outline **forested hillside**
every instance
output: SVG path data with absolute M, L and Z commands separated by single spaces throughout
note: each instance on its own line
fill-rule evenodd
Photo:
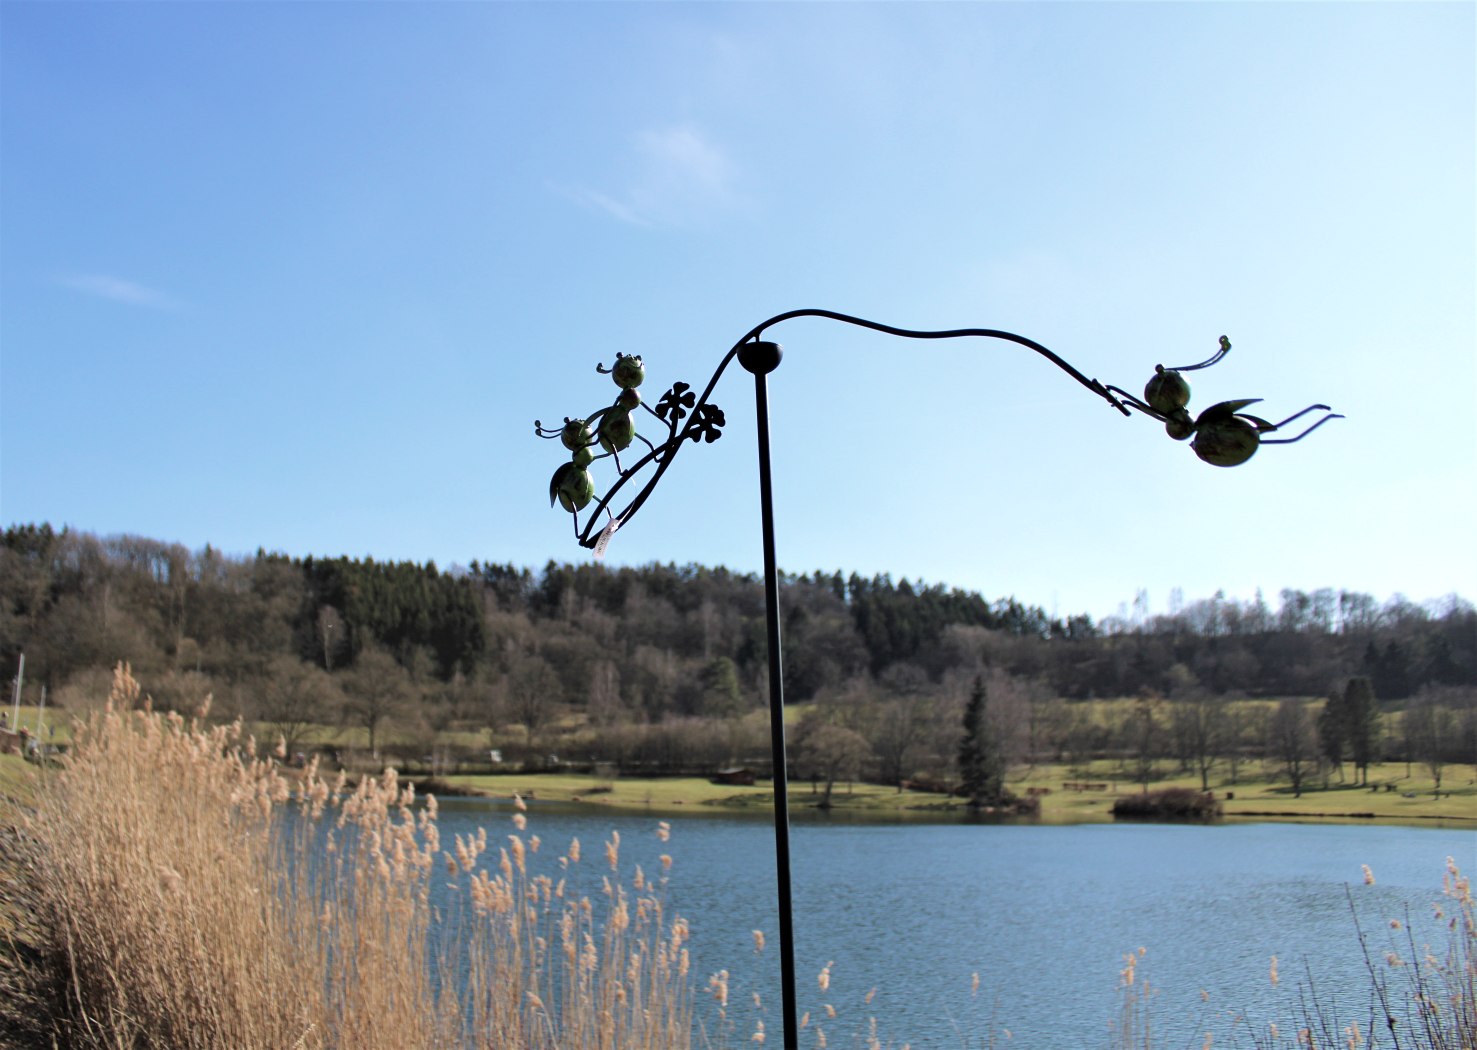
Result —
M 28 692 L 43 685 L 62 703 L 93 689 L 116 660 L 128 660 L 157 704 L 192 708 L 209 692 L 218 712 L 268 721 L 287 736 L 315 722 L 362 726 L 371 737 L 462 728 L 496 736 L 516 726 L 525 743 L 571 719 L 604 733 L 601 757 L 638 727 L 685 723 L 728 726 L 730 755 L 746 751 L 731 735 L 766 699 L 764 608 L 760 580 L 717 567 L 650 565 L 635 569 L 549 563 L 540 570 L 475 561 L 465 568 L 336 558 L 292 558 L 263 551 L 241 558 L 135 536 L 107 537 L 26 524 L 7 529 L 0 547 L 0 659 L 8 679 L 24 651 Z M 1387 707 L 1418 698 L 1459 714 L 1470 709 L 1477 678 L 1477 611 L 1454 595 L 1431 606 L 1334 590 L 1281 592 L 1277 608 L 1216 597 L 1185 603 L 1170 615 L 1054 619 L 1036 607 L 933 584 L 820 572 L 783 578 L 786 700 L 812 701 L 867 746 L 867 767 L 892 780 L 948 763 L 963 698 L 975 676 L 986 675 L 1016 753 L 1062 755 L 1114 746 L 1113 729 L 1074 718 L 1074 701 L 1109 697 L 1169 702 L 1341 695 L 1349 679 L 1364 675 Z

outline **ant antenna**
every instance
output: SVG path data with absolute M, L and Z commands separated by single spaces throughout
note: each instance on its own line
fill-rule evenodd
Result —
M 1227 336 L 1222 335 L 1219 340 L 1219 349 L 1211 358 L 1194 365 L 1177 367 L 1171 370 L 1181 372 L 1199 370 L 1213 365 L 1223 358 L 1231 349 L 1231 344 Z

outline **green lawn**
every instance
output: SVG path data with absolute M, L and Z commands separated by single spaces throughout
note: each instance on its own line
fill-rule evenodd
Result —
M 695 808 L 766 809 L 772 805 L 773 787 L 767 780 L 752 786 L 717 785 L 705 778 L 685 777 L 661 778 L 605 778 L 575 774 L 501 774 L 495 775 L 447 777 L 447 781 L 458 788 L 497 798 L 511 798 L 515 793 L 527 799 L 581 803 L 612 808 L 678 812 Z M 874 811 L 880 813 L 945 801 L 942 796 L 913 793 L 899 794 L 894 788 L 858 783 L 850 786 L 838 783 L 831 799 L 837 809 Z M 791 784 L 789 789 L 791 807 L 811 806 L 822 797 L 806 783 Z
M 35 792 L 37 767 L 24 761 L 20 756 L 13 754 L 0 754 L 0 819 L 6 819 L 6 810 L 5 803 L 12 801 L 22 806 L 31 805 Z
M 1409 778 L 1404 763 L 1372 764 L 1368 780 L 1382 790 L 1340 785 L 1335 775 L 1330 788 L 1324 791 L 1321 778 L 1308 780 L 1301 796 L 1295 798 L 1285 778 L 1277 775 L 1267 779 L 1254 763 L 1231 785 L 1219 771 L 1211 776 L 1211 789 L 1222 801 L 1227 818 L 1267 819 L 1380 820 L 1408 823 L 1442 820 L 1469 822 L 1477 829 L 1477 766 L 1449 766 L 1443 771 L 1441 799 L 1433 798 L 1434 781 L 1422 768 L 1413 767 Z M 1060 766 L 1038 766 L 1022 779 L 1011 781 L 1012 789 L 1023 794 L 1027 787 L 1048 788 L 1051 793 L 1043 796 L 1043 819 L 1055 822 L 1111 820 L 1111 807 L 1115 796 L 1141 790 L 1137 783 L 1115 779 L 1116 765 L 1104 762 L 1095 764 L 1086 771 L 1070 771 Z M 1200 788 L 1198 776 L 1178 776 L 1151 782 L 1151 789 L 1170 787 Z M 1107 784 L 1106 789 L 1070 790 L 1063 786 L 1068 783 Z
M 1247 763 L 1237 784 L 1226 783 L 1223 766 L 1214 771 L 1210 788 L 1222 799 L 1226 816 L 1233 819 L 1380 820 L 1413 824 L 1436 820 L 1477 824 L 1477 766 L 1449 766 L 1443 771 L 1442 798 L 1433 798 L 1433 781 L 1422 767 L 1389 762 L 1371 767 L 1369 778 L 1381 791 L 1339 785 L 1336 776 L 1330 789 L 1324 791 L 1321 778 L 1310 779 L 1301 797 L 1295 799 L 1279 771 L 1265 775 L 1258 763 Z M 449 777 L 448 781 L 458 789 L 505 799 L 517 793 L 531 798 L 634 810 L 678 812 L 717 808 L 767 810 L 772 804 L 772 787 L 766 780 L 753 787 L 714 785 L 704 778 L 610 778 L 564 773 Z M 1008 786 L 1018 794 L 1041 791 L 1042 820 L 1055 823 L 1112 821 L 1111 806 L 1117 795 L 1139 791 L 1139 784 L 1123 779 L 1117 763 L 1102 761 L 1083 769 L 1047 764 L 1013 770 Z M 875 785 L 839 783 L 832 796 L 833 809 L 891 820 L 963 809 L 960 799 Z M 0 756 L 0 798 L 28 798 L 34 789 L 31 778 L 36 769 L 16 756 Z M 368 742 L 363 728 L 318 726 L 305 742 L 364 748 Z M 70 742 L 69 713 L 49 707 L 45 713 L 48 741 Z M 807 781 L 790 784 L 790 803 L 795 810 L 813 805 L 820 799 Z M 440 741 L 475 746 L 486 742 L 484 733 L 441 734 Z M 1197 776 L 1175 776 L 1152 782 L 1151 787 L 1200 787 Z M 35 726 L 37 708 L 22 706 L 20 725 Z M 787 723 L 803 716 L 806 705 L 790 705 L 785 712 Z M 380 736 L 391 747 L 401 734 L 389 729 Z M 273 739 L 268 727 L 255 725 L 258 740 Z M 1090 790 L 1067 789 L 1073 783 L 1104 785 Z
M 40 717 L 44 734 L 49 742 L 64 743 L 70 740 L 71 714 L 66 710 L 48 706 L 43 713 L 38 707 L 22 704 L 19 709 L 18 725 L 33 732 Z M 6 728 L 10 728 L 11 719 L 16 710 L 9 703 L 0 706 L 0 710 L 5 716 Z
M 1382 820 L 1418 824 L 1430 820 L 1470 822 L 1477 829 L 1477 767 L 1450 767 L 1444 772 L 1442 798 L 1433 799 L 1431 779 L 1417 771 L 1407 780 L 1403 763 L 1371 766 L 1371 783 L 1396 785 L 1394 791 L 1339 786 L 1311 788 L 1295 799 L 1284 781 L 1246 778 L 1234 786 L 1213 779 L 1212 790 L 1223 799 L 1227 818 L 1329 820 Z M 574 774 L 508 774 L 446 778 L 456 788 L 497 798 L 522 797 L 613 808 L 677 812 L 703 808 L 756 809 L 772 806 L 772 787 L 765 780 L 752 787 L 716 785 L 703 778 L 604 778 Z M 1115 770 L 1105 763 L 1084 773 L 1061 766 L 1041 766 L 1017 771 L 1009 786 L 1020 795 L 1041 788 L 1042 820 L 1053 823 L 1110 822 L 1114 798 L 1141 790 L 1138 784 L 1114 779 Z M 902 819 L 964 808 L 960 800 L 923 792 L 898 792 L 893 787 L 837 784 L 831 800 L 836 811 Z M 808 782 L 791 783 L 789 791 L 792 810 L 814 805 L 820 798 Z M 1179 777 L 1152 782 L 1151 787 L 1199 786 L 1197 778 Z M 1067 789 L 1066 784 L 1091 784 L 1107 786 L 1083 790 Z
M 1224 801 L 1226 817 L 1234 819 L 1377 820 L 1414 824 L 1437 820 L 1477 825 L 1477 766 L 1451 766 L 1444 771 L 1442 798 L 1433 799 L 1431 778 L 1416 768 L 1408 780 L 1403 762 L 1371 766 L 1370 782 L 1395 785 L 1393 792 L 1335 785 L 1327 791 L 1315 786 L 1295 799 L 1284 781 L 1246 778 L 1234 786 L 1213 778 L 1212 789 Z M 606 778 L 577 774 L 503 774 L 446 778 L 458 790 L 504 799 L 520 794 L 526 798 L 629 810 L 680 813 L 715 809 L 766 810 L 772 805 L 772 786 L 765 780 L 752 787 L 713 784 L 705 778 Z M 1112 765 L 1102 762 L 1084 772 L 1050 765 L 1015 771 L 1009 786 L 1020 795 L 1032 788 L 1049 790 L 1042 797 L 1042 820 L 1053 823 L 1111 822 L 1111 804 L 1118 795 L 1139 791 L 1139 785 L 1114 779 Z M 837 783 L 832 798 L 834 810 L 897 820 L 963 809 L 960 800 L 923 792 L 897 792 L 895 788 L 877 785 Z M 0 755 L 0 797 L 26 801 L 34 793 L 37 768 L 14 755 Z M 813 806 L 820 798 L 807 781 L 790 783 L 791 809 Z M 1199 786 L 1197 778 L 1178 777 L 1154 782 L 1151 787 Z M 1106 789 L 1069 790 L 1067 783 L 1106 784 Z

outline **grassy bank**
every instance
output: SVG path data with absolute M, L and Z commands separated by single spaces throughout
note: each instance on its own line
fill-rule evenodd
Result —
M 673 813 L 725 810 L 763 810 L 772 806 L 773 788 L 768 780 L 752 786 L 721 785 L 704 778 L 684 777 L 662 778 L 605 778 L 583 774 L 545 773 L 446 777 L 444 781 L 455 789 L 474 794 L 510 800 L 515 794 L 530 800 L 577 803 L 622 810 L 646 810 Z M 899 796 L 895 788 L 857 783 L 849 790 L 839 784 L 832 798 L 835 808 L 904 818 L 917 807 L 945 804 L 945 796 L 910 793 Z M 820 800 L 808 784 L 790 784 L 790 805 L 798 807 Z
M 1405 764 L 1375 764 L 1370 768 L 1370 780 L 1379 790 L 1334 784 L 1330 788 L 1305 790 L 1299 798 L 1277 779 L 1241 777 L 1236 784 L 1212 780 L 1211 789 L 1223 803 L 1226 819 L 1283 819 L 1313 821 L 1380 821 L 1415 824 L 1439 821 L 1477 825 L 1477 768 L 1465 766 L 1444 771 L 1441 798 L 1434 797 L 1434 781 L 1416 771 L 1407 777 Z M 508 799 L 517 794 L 526 798 L 602 807 L 675 813 L 759 809 L 772 805 L 772 786 L 765 780 L 753 786 L 721 785 L 702 778 L 613 778 L 569 773 L 448 776 L 445 783 L 465 793 Z M 1084 769 L 1050 764 L 1016 771 L 1007 784 L 1018 795 L 1037 794 L 1042 803 L 1041 820 L 1050 823 L 1083 823 L 1112 821 L 1111 806 L 1117 797 L 1142 790 L 1139 784 L 1122 780 L 1111 762 Z M 962 800 L 944 795 L 858 783 L 837 785 L 831 800 L 835 811 L 885 819 L 913 819 L 964 811 Z M 814 805 L 820 797 L 807 782 L 791 782 L 789 791 L 792 809 Z M 1150 781 L 1150 789 L 1174 787 L 1200 788 L 1198 777 L 1175 777 Z
M 1354 820 L 1417 824 L 1439 821 L 1477 825 L 1477 766 L 1454 766 L 1444 770 L 1440 798 L 1435 797 L 1434 781 L 1417 767 L 1408 773 L 1405 763 L 1371 764 L 1368 778 L 1379 790 L 1338 784 L 1336 776 L 1327 790 L 1320 781 L 1296 797 L 1285 781 L 1278 776 L 1243 775 L 1234 783 L 1212 776 L 1210 789 L 1223 804 L 1226 819 Z M 1043 819 L 1064 823 L 1111 819 L 1110 809 L 1116 795 L 1141 791 L 1140 784 L 1116 778 L 1113 763 L 1096 763 L 1085 771 L 1040 765 L 1011 785 L 1022 794 L 1029 788 L 1048 788 L 1051 793 L 1043 796 Z M 1177 787 L 1200 789 L 1200 780 L 1193 775 L 1150 780 L 1149 790 Z M 1065 788 L 1067 784 L 1107 786 L 1077 790 Z
M 1433 779 L 1400 763 L 1372 764 L 1369 779 L 1379 790 L 1334 783 L 1327 789 L 1315 785 L 1297 797 L 1277 778 L 1243 776 L 1234 784 L 1213 777 L 1211 786 L 1229 820 L 1374 821 L 1418 825 L 1437 821 L 1477 827 L 1477 766 L 1456 766 L 1444 770 L 1441 797 L 1435 798 Z M 767 780 L 753 786 L 721 785 L 704 778 L 614 778 L 575 773 L 543 773 L 444 777 L 452 791 L 503 799 L 524 798 L 626 810 L 675 813 L 732 810 L 762 810 L 772 806 L 772 788 Z M 1113 763 L 1102 762 L 1086 768 L 1047 764 L 1014 771 L 1008 786 L 1019 795 L 1041 791 L 1042 821 L 1050 823 L 1087 823 L 1112 821 L 1111 806 L 1119 795 L 1138 792 L 1141 785 L 1122 779 Z M 831 800 L 836 811 L 877 818 L 905 820 L 963 811 L 961 800 L 943 795 L 864 783 L 838 784 Z M 27 799 L 33 796 L 38 768 L 14 755 L 0 755 L 0 798 Z M 812 807 L 820 797 L 807 781 L 790 783 L 791 808 Z M 1199 789 L 1196 776 L 1153 779 L 1149 788 L 1186 787 Z
M 1378 790 L 1348 786 L 1334 775 L 1326 789 L 1322 777 L 1309 777 L 1300 796 L 1293 795 L 1276 764 L 1247 760 L 1233 783 L 1219 764 L 1209 782 L 1228 820 L 1379 821 L 1414 824 L 1440 821 L 1477 824 L 1477 766 L 1452 764 L 1444 768 L 1439 799 L 1430 773 L 1420 764 L 1378 763 L 1371 766 L 1368 779 Z M 772 789 L 766 780 L 752 787 L 715 785 L 700 777 L 640 778 L 574 773 L 567 770 L 534 774 L 454 775 L 443 778 L 456 791 L 505 798 L 518 794 L 531 798 L 594 806 L 676 813 L 725 809 L 764 809 L 772 805 Z M 1041 803 L 1041 820 L 1050 823 L 1110 822 L 1112 804 L 1119 795 L 1143 790 L 1116 761 L 1101 760 L 1082 765 L 1041 763 L 1012 769 L 1007 786 L 1018 795 L 1036 794 Z M 839 783 L 831 799 L 835 810 L 878 819 L 911 819 L 945 815 L 963 808 L 957 798 L 872 784 Z M 419 773 L 418 757 L 440 747 L 485 755 L 488 739 L 483 731 L 447 729 L 430 737 L 406 738 L 392 726 L 381 732 L 379 743 L 385 754 L 403 756 L 402 774 Z M 362 727 L 323 725 L 306 726 L 294 748 L 326 747 L 343 753 L 355 772 L 378 772 L 382 767 L 369 761 L 368 735 Z M 582 716 L 571 715 L 550 729 L 562 743 L 550 749 L 562 754 L 580 754 L 578 744 L 590 731 Z M 25 765 L 12 756 L 0 756 L 0 796 L 25 792 Z M 1107 725 L 1120 718 L 1133 701 L 1106 699 L 1084 702 L 1092 722 Z M 71 742 L 71 715 L 51 707 L 45 714 L 47 741 L 64 746 Z M 1149 781 L 1148 789 L 1199 788 L 1198 776 L 1163 775 Z M 792 807 L 801 810 L 816 803 L 809 782 L 791 782 Z M 812 705 L 795 704 L 786 707 L 786 722 L 801 720 Z M 275 730 L 263 724 L 245 726 L 261 740 L 275 740 Z M 34 726 L 38 713 L 34 707 L 21 707 L 21 724 Z M 1243 708 L 1266 708 L 1271 701 L 1238 701 Z
M 35 795 L 38 784 L 38 768 L 15 754 L 0 754 L 0 801 L 20 804 L 24 806 L 34 803 Z

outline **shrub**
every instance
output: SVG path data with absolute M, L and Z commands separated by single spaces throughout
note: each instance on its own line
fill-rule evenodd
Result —
M 1222 815 L 1222 804 L 1211 795 L 1188 788 L 1176 787 L 1118 797 L 1111 808 L 1115 818 L 1186 820 L 1216 820 Z

